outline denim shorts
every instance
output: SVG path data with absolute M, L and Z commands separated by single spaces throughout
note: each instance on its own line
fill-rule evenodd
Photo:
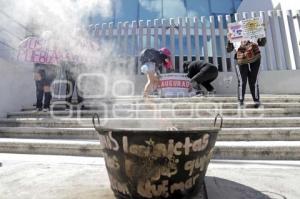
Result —
M 141 71 L 143 74 L 154 73 L 156 72 L 156 68 L 155 63 L 151 62 L 147 62 L 141 66 Z

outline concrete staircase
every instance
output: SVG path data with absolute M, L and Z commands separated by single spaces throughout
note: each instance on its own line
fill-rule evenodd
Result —
M 158 124 L 163 125 L 175 125 L 181 128 L 209 127 L 213 125 L 214 116 L 218 113 L 222 114 L 224 118 L 223 128 L 219 134 L 215 150 L 214 157 L 220 159 L 295 160 L 300 160 L 300 96 L 292 95 L 281 96 L 266 95 L 262 96 L 263 107 L 254 110 L 250 97 L 247 97 L 245 109 L 238 109 L 235 97 L 207 97 L 166 99 L 152 98 L 147 100 L 133 97 L 94 101 L 90 101 L 86 104 L 89 110 L 82 111 L 74 109 L 65 112 L 63 105 L 55 105 L 52 112 L 35 112 L 32 107 L 26 108 L 20 112 L 8 113 L 7 118 L 0 119 L 0 153 L 50 154 L 57 155 L 101 156 L 101 148 L 97 134 L 92 125 L 91 118 L 94 113 L 98 113 L 101 118 L 101 123 L 113 128 L 128 127 L 143 127 L 152 128 Z

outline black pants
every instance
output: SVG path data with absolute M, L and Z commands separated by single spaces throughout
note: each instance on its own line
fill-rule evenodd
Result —
M 258 75 L 260 67 L 260 59 L 259 59 L 255 62 L 250 64 L 238 65 L 236 67 L 236 71 L 238 79 L 238 100 L 243 103 L 245 94 L 247 81 L 249 81 L 249 86 L 252 96 L 254 102 L 259 102 L 260 100 L 259 88 L 258 81 Z
M 217 78 L 218 74 L 218 70 L 216 66 L 208 64 L 208 65 L 202 68 L 201 68 L 200 72 L 196 74 L 193 78 L 198 84 L 199 85 L 201 84 L 209 92 L 214 90 L 214 88 L 211 84 L 211 82 L 212 82 Z
M 74 91 L 74 89 L 76 89 L 77 97 L 78 104 L 81 104 L 79 103 L 83 102 L 83 96 L 82 98 L 81 94 L 80 90 L 79 90 L 75 80 L 73 76 L 73 75 L 68 72 L 66 72 L 66 79 L 68 82 L 66 86 L 66 96 L 67 94 L 66 102 L 70 103 L 72 102 L 72 98 Z
M 36 81 L 36 96 L 37 100 L 36 107 L 39 109 L 46 108 L 50 108 L 50 104 L 52 97 L 51 92 L 44 92 L 44 86 L 51 86 L 44 83 L 46 82 L 43 80 L 38 80 L 40 81 Z M 43 97 L 44 99 L 44 105 L 43 102 Z M 45 95 L 45 99 L 44 97 Z

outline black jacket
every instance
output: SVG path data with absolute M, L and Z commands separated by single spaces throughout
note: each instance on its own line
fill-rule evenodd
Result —
M 148 62 L 152 62 L 156 64 L 156 67 L 161 67 L 161 66 L 168 57 L 162 53 L 160 51 L 153 48 L 148 48 L 150 49 L 144 49 L 140 54 L 140 61 L 142 65 Z
M 214 67 L 212 68 L 216 69 L 218 68 L 214 65 L 201 60 L 200 61 L 196 61 L 186 62 L 184 63 L 184 67 L 185 69 L 187 65 L 187 77 L 191 78 L 191 79 L 197 75 L 201 70 L 202 68 L 207 67 Z

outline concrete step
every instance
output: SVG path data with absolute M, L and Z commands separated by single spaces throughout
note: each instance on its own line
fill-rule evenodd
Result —
M 273 127 L 265 128 L 257 128 L 253 127 L 255 128 L 223 128 L 220 132 L 218 136 L 218 141 L 300 141 L 300 127 L 295 127 L 277 128 Z
M 104 103 L 108 104 L 123 103 L 138 103 L 151 102 L 155 103 L 172 102 L 172 103 L 177 102 L 231 102 L 237 102 L 237 97 L 235 96 L 220 96 L 217 95 L 213 96 L 195 97 L 173 98 L 160 98 L 156 97 L 152 98 L 143 98 L 139 96 L 127 97 L 111 98 L 107 98 L 92 100 L 87 100 L 85 101 L 91 104 Z M 300 95 L 261 95 L 260 98 L 263 103 L 268 102 L 300 102 Z M 252 98 L 250 95 L 246 95 L 245 100 L 247 102 L 252 102 Z
M 215 116 L 217 114 L 221 114 L 225 116 L 238 117 L 278 117 L 282 116 L 299 117 L 300 115 L 300 108 L 270 108 L 248 109 L 229 109 L 215 108 L 213 109 L 168 109 L 146 110 L 119 110 L 119 109 L 104 111 L 94 110 L 72 111 L 74 110 L 66 111 L 54 111 L 44 112 L 28 111 L 8 113 L 8 118 L 63 118 L 67 117 L 72 118 L 80 118 L 93 117 L 94 113 L 98 113 L 102 117 L 119 118 L 117 117 L 136 118 L 154 118 L 161 117 L 166 118 L 170 117 L 177 118 L 187 117 L 188 118 L 211 117 Z
M 86 156 L 102 156 L 102 152 L 101 150 L 99 141 L 94 140 L 92 141 L 83 140 L 85 141 L 75 140 L 57 140 L 35 139 L 26 139 L 0 138 L 0 153 L 9 153 L 32 154 L 36 154 L 59 155 L 63 155 Z
M 86 139 L 91 140 L 98 140 L 99 138 L 97 131 L 93 128 L 55 128 L 33 127 L 0 127 L 0 138 L 17 138 L 38 139 L 65 139 L 82 140 Z
M 58 128 L 28 127 L 0 127 L 0 138 L 16 138 L 39 139 L 74 139 L 82 140 L 86 139 L 91 140 L 99 140 L 98 133 L 92 128 Z M 218 136 L 218 141 L 300 141 L 300 127 L 294 127 L 290 128 L 288 127 L 286 128 L 223 128 L 220 132 Z
M 109 104 L 87 105 L 85 109 L 92 110 L 120 110 L 148 110 L 179 109 L 238 109 L 238 103 L 227 103 L 219 102 L 221 103 L 193 102 L 178 102 L 176 103 L 138 103 L 140 104 L 134 103 L 118 103 L 113 105 Z M 300 108 L 300 103 L 263 103 L 261 107 L 266 109 L 275 108 Z M 21 113 L 22 112 L 27 112 L 36 113 L 35 107 L 28 107 L 22 109 Z M 51 106 L 52 110 L 57 111 L 65 111 L 65 106 Z M 247 102 L 249 103 L 245 103 L 245 109 L 249 109 L 254 108 L 254 104 L 251 102 Z M 7 117 L 12 117 L 20 113 L 19 111 L 14 113 L 9 113 Z M 71 111 L 76 112 L 78 110 L 75 104 Z M 87 110 L 83 110 L 80 112 L 84 112 Z M 43 115 L 43 112 L 38 113 Z M 70 113 L 70 110 L 66 111 Z
M 238 159 L 261 160 L 300 160 L 300 152 L 299 154 L 300 146 L 300 141 L 253 141 L 249 142 L 241 141 L 238 142 L 234 141 L 218 141 L 216 145 L 214 153 L 214 158 L 219 159 Z
M 212 127 L 214 122 L 213 116 L 208 118 L 141 118 L 101 118 L 101 124 L 109 128 L 150 128 L 163 129 L 171 127 L 175 127 L 179 128 L 188 129 L 200 127 Z M 91 118 L 63 118 L 59 119 L 47 118 L 10 118 L 8 119 L 0 119 L 0 127 L 44 127 L 67 128 L 86 128 L 93 127 Z M 223 128 L 248 128 L 253 127 L 257 128 L 266 127 L 300 127 L 300 117 L 250 117 L 246 118 L 232 117 L 224 117 Z
M 243 142 L 229 141 L 217 141 L 213 158 L 220 159 L 236 159 L 243 160 L 241 159 L 264 160 L 300 160 L 300 141 L 274 141 L 270 142 L 264 141 Z M 0 153 L 12 153 L 35 154 L 62 155 L 87 156 L 102 156 L 101 147 L 99 141 L 76 141 L 54 140 L 25 139 L 18 139 L 0 138 Z

